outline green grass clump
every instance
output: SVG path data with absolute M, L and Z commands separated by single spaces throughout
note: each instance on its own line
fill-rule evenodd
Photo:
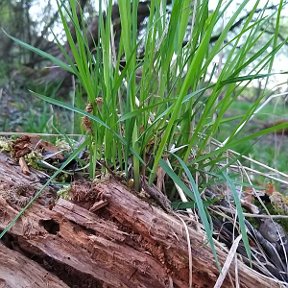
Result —
M 278 10 L 266 16 L 265 11 L 267 4 L 261 12 L 257 12 L 260 1 L 256 1 L 247 17 L 231 38 L 230 31 L 250 1 L 244 0 L 226 22 L 222 25 L 222 16 L 230 10 L 233 1 L 219 1 L 214 11 L 209 11 L 208 7 L 209 1 L 202 0 L 193 2 L 186 0 L 173 2 L 170 20 L 166 21 L 166 1 L 157 0 L 151 1 L 146 33 L 141 40 L 145 48 L 144 58 L 138 59 L 139 40 L 137 30 L 137 9 L 139 1 L 133 0 L 118 1 L 121 23 L 121 36 L 117 52 L 113 41 L 112 0 L 108 1 L 106 12 L 103 12 L 101 1 L 99 5 L 98 38 L 94 40 L 93 50 L 89 44 L 87 26 L 76 0 L 70 0 L 67 6 L 59 4 L 59 11 L 72 57 L 60 46 L 64 56 L 65 62 L 10 36 L 14 40 L 24 47 L 37 53 L 75 76 L 78 84 L 87 96 L 86 110 L 34 92 L 33 95 L 52 104 L 65 108 L 84 117 L 87 137 L 85 142 L 90 148 L 90 176 L 94 179 L 97 160 L 103 161 L 113 170 L 122 170 L 135 181 L 135 190 L 141 187 L 141 174 L 145 173 L 151 184 L 156 180 L 159 163 L 176 184 L 181 186 L 188 199 L 195 202 L 215 255 L 215 249 L 213 245 L 211 224 L 194 178 L 199 171 L 221 175 L 232 187 L 245 248 L 249 251 L 249 244 L 245 232 L 244 218 L 234 185 L 224 170 L 220 171 L 218 167 L 227 150 L 288 125 L 283 123 L 273 127 L 243 135 L 243 130 L 253 117 L 259 106 L 266 98 L 265 91 L 238 115 L 233 114 L 231 118 L 226 118 L 244 89 L 255 79 L 264 78 L 269 79 L 275 55 L 286 42 L 278 40 L 279 27 L 283 1 L 278 6 Z M 219 137 L 219 131 L 227 128 L 227 123 L 231 125 L 222 145 L 216 149 L 211 144 L 211 139 Z M 264 33 L 266 25 L 275 23 L 275 31 L 272 35 Z M 211 41 L 219 25 L 223 26 L 216 42 Z M 122 58 L 127 62 L 123 70 L 119 69 Z M 187 178 L 190 185 L 183 184 L 183 174 Z M 164 164 L 168 158 L 174 169 Z M 73 24 L 75 35 L 72 35 L 71 24 Z M 141 69 L 141 80 L 136 74 Z M 224 56 L 224 62 L 218 60 Z

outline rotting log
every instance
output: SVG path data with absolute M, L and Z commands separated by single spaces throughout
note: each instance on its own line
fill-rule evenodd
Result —
M 48 179 L 47 178 L 44 173 L 41 172 L 34 169 L 31 169 L 31 173 L 28 175 L 24 175 L 26 174 L 22 173 L 21 169 L 16 160 L 12 159 L 9 155 L 0 152 L 0 185 L 2 185 L 6 187 L 18 185 L 31 185 L 35 187 L 36 188 L 40 188 L 41 186 L 41 182 L 43 182 Z M 1 188 L 3 191 L 3 186 L 0 186 L 0 190 Z
M 35 288 L 47 287 L 54 288 L 60 288 L 69 287 L 62 281 L 51 273 L 48 272 L 37 263 L 22 255 L 18 252 L 13 250 L 6 247 L 2 244 L 0 244 L 0 287 L 11 288 L 28 288 L 26 287 Z
M 114 179 L 109 179 L 99 183 L 77 182 L 72 185 L 71 194 L 71 202 L 60 198 L 53 207 L 45 205 L 46 201 L 37 201 L 26 211 L 22 217 L 5 236 L 2 241 L 9 248 L 0 248 L 16 250 L 36 262 L 46 270 L 60 279 L 69 287 L 184 287 L 188 287 L 189 271 L 186 233 L 182 222 L 177 217 L 168 214 L 133 194 L 126 186 Z M 205 234 L 191 219 L 188 228 L 191 243 L 192 257 L 193 287 L 213 287 L 219 275 L 212 253 L 205 238 Z M 222 287 L 233 287 L 237 277 L 241 287 L 280 287 L 278 283 L 256 272 L 237 259 L 237 269 L 238 277 L 235 276 L 235 264 L 232 265 Z M 3 230 L 21 209 L 21 204 L 9 201 L 10 197 L 0 189 L 0 229 Z M 18 184 L 24 176 L 20 173 L 6 172 L 4 176 L 0 175 L 0 188 L 5 184 L 5 176 L 13 174 L 13 181 Z M 217 251 L 220 263 L 223 264 L 227 256 L 227 250 L 217 244 Z M 11 268 L 17 282 L 21 280 L 16 271 Z M 16 169 L 17 166 L 6 164 L 5 169 Z M 4 274 L 2 264 L 0 270 L 0 275 Z M 17 192 L 16 186 L 9 193 Z

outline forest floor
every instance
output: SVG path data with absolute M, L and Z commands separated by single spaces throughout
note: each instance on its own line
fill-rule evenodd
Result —
M 92 182 L 76 175 L 65 181 L 71 184 L 69 199 L 59 195 L 59 188 L 64 188 L 64 184 L 48 185 L 41 196 L 16 223 L 3 239 L 4 247 L 0 247 L 4 255 L 2 259 L 12 270 L 0 271 L 0 278 L 11 281 L 10 274 L 13 269 L 21 269 L 10 259 L 22 259 L 35 273 L 35 278 L 31 279 L 27 270 L 22 269 L 18 280 L 31 287 L 31 281 L 37 281 L 45 276 L 51 287 L 120 287 L 118 283 L 126 283 L 124 287 L 174 287 L 188 287 L 189 274 L 192 270 L 187 253 L 187 237 L 184 232 L 188 228 L 192 246 L 193 264 L 198 270 L 193 272 L 193 280 L 197 287 L 207 287 L 218 279 L 218 271 L 215 265 L 208 265 L 215 262 L 209 246 L 202 244 L 204 235 L 196 219 L 185 219 L 189 224 L 187 228 L 176 213 L 170 215 L 155 206 L 154 202 L 149 199 L 139 199 L 121 180 L 113 178 Z M 20 154 L 33 147 L 41 148 L 41 153 L 53 154 L 57 148 L 51 143 L 42 141 L 45 136 L 36 137 L 23 136 L 13 144 L 13 158 L 0 152 L 0 216 L 4 219 L 0 225 L 0 232 L 5 230 L 8 224 L 21 214 L 28 203 L 53 173 L 26 167 Z M 31 96 L 25 87 L 14 89 L 7 85 L 0 87 L 0 130 L 3 136 L 10 136 L 15 139 L 18 133 L 24 132 L 57 133 L 55 125 L 65 130 L 62 123 L 72 123 L 66 120 L 71 116 L 63 110 L 48 105 Z M 263 136 L 256 142 L 247 144 L 244 150 L 252 144 L 249 155 L 254 151 L 254 155 L 264 155 L 262 161 L 267 164 L 275 163 L 288 170 L 286 157 L 280 155 L 288 155 L 288 137 L 283 133 Z M 259 274 L 252 273 L 240 260 L 238 264 L 241 287 L 278 287 L 277 281 L 265 279 Z M 228 250 L 223 248 L 223 242 L 232 250 L 233 234 L 231 228 L 225 227 L 215 217 L 214 229 L 218 229 L 219 238 L 224 237 L 216 248 L 221 264 L 232 255 L 227 256 Z M 270 124 L 264 119 L 248 125 L 249 132 L 259 130 Z M 251 226 L 250 233 L 254 234 L 260 244 L 265 239 Z M 279 192 L 287 192 L 287 186 L 277 187 Z M 222 287 L 232 287 L 227 277 Z M 242 243 L 239 249 L 247 256 Z M 274 271 L 277 279 L 285 279 Z M 61 153 L 55 157 L 63 161 Z M 273 159 L 268 155 L 276 151 Z M 255 266 L 259 272 L 263 268 Z M 273 248 L 265 247 L 268 252 Z

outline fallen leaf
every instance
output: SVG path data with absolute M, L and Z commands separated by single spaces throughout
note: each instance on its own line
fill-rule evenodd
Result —
M 25 160 L 24 157 L 20 157 L 19 160 L 19 166 L 21 167 L 22 173 L 26 175 L 30 175 L 30 171 L 28 165 L 27 165 Z

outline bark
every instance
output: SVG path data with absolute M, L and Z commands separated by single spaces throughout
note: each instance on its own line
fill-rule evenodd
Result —
M 3 243 L 11 250 L 18 250 L 24 255 L 34 260 L 46 270 L 65 282 L 62 287 L 117 287 L 189 287 L 189 271 L 186 233 L 182 222 L 172 214 L 168 214 L 132 193 L 125 185 L 114 179 L 108 179 L 99 183 L 79 182 L 74 183 L 70 192 L 70 200 L 59 199 L 54 206 L 45 205 L 45 201 L 38 201 L 33 204 L 16 223 L 3 239 Z M 190 238 L 193 261 L 193 287 L 213 287 L 219 275 L 211 250 L 207 243 L 204 232 L 200 229 L 198 224 L 190 220 L 187 224 Z M 0 230 L 4 229 L 17 214 L 22 207 L 20 202 L 10 200 L 16 198 L 10 194 L 20 195 L 18 186 L 3 189 L 5 185 L 11 185 L 10 177 L 6 183 L 6 175 L 13 175 L 13 182 L 20 183 L 22 178 L 27 179 L 20 173 L 12 172 L 16 167 L 1 161 L 3 154 L 0 153 L 0 166 L 5 166 L 1 171 L 9 169 L 10 172 L 0 176 Z M 276 282 L 254 271 L 237 259 L 238 280 L 241 287 L 281 287 Z M 235 264 L 233 264 L 222 287 L 233 287 L 235 283 Z M 6 282 L 9 275 L 3 271 L 8 268 L 18 282 L 23 280 L 14 269 L 1 265 L 0 273 Z M 217 244 L 217 251 L 219 259 L 222 266 L 227 256 L 227 250 Z M 26 187 L 25 193 L 21 193 L 21 197 L 31 197 L 32 184 L 30 190 Z M 7 248 L 0 246 L 1 254 Z M 27 274 L 28 281 L 29 268 L 23 275 Z
M 0 286 L 8 288 L 25 288 L 29 287 L 34 288 L 48 287 L 55 288 L 60 288 L 69 287 L 62 281 L 51 273 L 49 273 L 35 262 L 24 256 L 20 253 L 12 250 L 6 247 L 2 244 L 0 244 Z
M 41 188 L 41 183 L 48 179 L 46 175 L 43 173 L 34 169 L 30 169 L 31 173 L 28 175 L 26 175 L 22 172 L 17 160 L 13 159 L 8 155 L 0 152 L 0 190 L 6 189 L 14 186 L 27 185 L 34 183 L 33 186 L 36 188 Z

